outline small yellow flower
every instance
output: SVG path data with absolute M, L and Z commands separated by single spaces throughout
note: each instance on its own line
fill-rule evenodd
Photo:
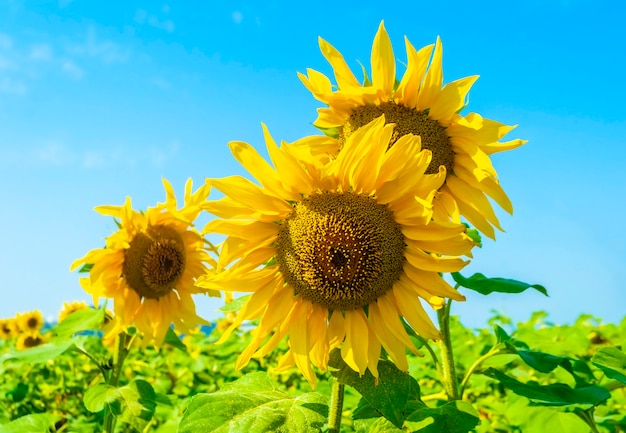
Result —
M 15 318 L 10 318 L 6 319 L 0 319 L 0 339 L 8 340 L 14 338 L 18 335 L 18 326 Z
M 44 324 L 44 320 L 41 312 L 37 310 L 32 311 L 18 314 L 16 317 L 18 328 L 21 332 L 28 333 L 38 332 Z
M 28 332 L 24 332 L 19 335 L 16 342 L 16 350 L 23 350 L 38 346 L 46 342 L 46 338 L 37 331 L 30 331 Z
M 71 269 L 75 269 L 82 265 L 91 265 L 89 279 L 81 279 L 81 284 L 86 291 L 93 295 L 96 307 L 100 297 L 113 299 L 116 320 L 111 332 L 134 325 L 144 336 L 144 344 L 161 344 L 171 323 L 182 332 L 186 332 L 207 321 L 197 315 L 192 294 L 203 293 L 218 296 L 217 292 L 204 290 L 194 285 L 196 278 L 208 271 L 207 266 L 214 266 L 214 261 L 208 253 L 210 245 L 193 226 L 193 222 L 201 211 L 200 205 L 206 198 L 210 190 L 207 184 L 193 193 L 190 179 L 185 186 L 185 205 L 178 210 L 174 192 L 170 184 L 164 178 L 163 182 L 166 192 L 166 202 L 141 212 L 133 210 L 129 197 L 123 206 L 102 206 L 95 208 L 99 213 L 117 218 L 119 230 L 106 239 L 106 247 L 92 250 L 85 256 L 72 264 Z
M 239 176 L 207 181 L 226 196 L 206 203 L 205 209 L 219 217 L 206 225 L 205 232 L 226 235 L 220 254 L 220 262 L 226 264 L 220 271 L 201 277 L 197 284 L 208 289 L 252 293 L 220 340 L 224 340 L 246 320 L 260 319 L 251 343 L 238 358 L 236 368 L 243 368 L 252 357 L 264 357 L 284 338 L 288 339 L 289 350 L 278 367 L 282 370 L 295 364 L 310 383 L 315 384 L 316 378 L 310 364 L 324 370 L 327 366 L 330 350 L 341 346 L 342 357 L 351 368 L 362 374 L 368 368 L 375 377 L 382 346 L 400 369 L 407 370 L 406 350 L 417 351 L 404 327 L 404 320 L 425 338 L 438 339 L 440 334 L 428 317 L 419 299 L 423 299 L 435 307 L 441 307 L 444 296 L 461 301 L 465 298 L 440 277 L 440 273 L 460 270 L 467 262 L 458 256 L 471 254 L 473 244 L 462 224 L 432 221 L 432 199 L 444 176 L 423 176 L 431 160 L 431 151 L 420 149 L 420 138 L 411 134 L 403 136 L 387 151 L 394 128 L 381 116 L 348 137 L 337 157 L 322 165 L 303 146 L 277 145 L 265 129 L 265 141 L 274 168 L 249 145 L 242 142 L 229 143 L 233 155 L 257 180 L 261 186 Z
M 64 302 L 62 310 L 60 311 L 58 321 L 61 322 L 68 316 L 74 312 L 90 308 L 84 301 L 74 301 L 70 303 Z
M 328 105 L 318 109 L 318 116 L 313 125 L 327 131 L 336 131 L 338 139 L 333 143 L 321 140 L 313 143 L 313 151 L 326 157 L 332 157 L 341 149 L 342 143 L 360 127 L 384 114 L 387 122 L 396 124 L 390 147 L 403 135 L 410 133 L 421 137 L 421 148 L 430 150 L 433 156 L 426 171 L 427 175 L 445 175 L 445 180 L 435 197 L 433 218 L 440 221 L 451 219 L 458 223 L 462 215 L 479 230 L 491 238 L 495 237 L 494 227 L 502 230 L 487 195 L 510 214 L 513 210 L 511 202 L 501 187 L 490 158 L 491 154 L 516 148 L 526 142 L 518 139 L 506 142 L 498 141 L 515 128 L 483 117 L 476 113 L 461 115 L 460 111 L 466 107 L 468 91 L 479 76 L 471 76 L 443 85 L 442 58 L 442 45 L 438 38 L 435 44 L 416 50 L 405 37 L 407 56 L 406 70 L 400 80 L 396 82 L 396 61 L 389 37 L 381 21 L 371 52 L 371 82 L 366 76 L 364 84 L 360 83 L 351 71 L 340 52 L 323 39 L 319 38 L 320 50 L 332 67 L 337 85 L 333 86 L 328 77 L 313 69 L 307 69 L 307 75 L 299 73 L 299 78 L 315 98 Z

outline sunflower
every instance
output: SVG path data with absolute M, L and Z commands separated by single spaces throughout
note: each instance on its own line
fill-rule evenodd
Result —
M 439 273 L 459 270 L 467 263 L 457 255 L 469 255 L 473 244 L 461 224 L 432 221 L 432 199 L 444 176 L 423 176 L 430 162 L 432 152 L 420 149 L 420 138 L 409 134 L 401 138 L 387 151 L 394 128 L 381 116 L 347 138 L 338 157 L 323 165 L 317 164 L 313 155 L 290 145 L 277 146 L 265 128 L 265 140 L 274 169 L 247 143 L 233 141 L 229 145 L 235 158 L 257 179 L 261 186 L 237 176 L 207 181 L 226 195 L 222 199 L 207 201 L 205 209 L 218 217 L 207 224 L 205 232 L 225 235 L 219 259 L 229 265 L 219 272 L 199 278 L 197 285 L 210 289 L 252 293 L 220 340 L 221 343 L 246 320 L 260 319 L 250 344 L 237 360 L 237 368 L 244 367 L 252 357 L 263 357 L 286 336 L 289 349 L 280 362 L 279 369 L 297 366 L 312 385 L 316 380 L 312 365 L 325 370 L 331 349 L 341 346 L 342 357 L 351 368 L 363 375 L 368 368 L 375 377 L 382 346 L 400 368 L 407 370 L 406 349 L 417 352 L 404 327 L 404 321 L 425 338 L 438 339 L 440 334 L 428 317 L 419 299 L 423 298 L 435 307 L 441 307 L 444 296 L 463 301 L 462 296 L 440 277 Z
M 38 332 L 42 328 L 44 324 L 44 320 L 41 312 L 37 310 L 18 314 L 17 313 L 16 320 L 18 328 L 21 332 L 27 333 L 31 332 Z
M 470 76 L 443 85 L 442 60 L 442 48 L 440 40 L 417 51 L 406 38 L 407 63 L 406 70 L 400 81 L 396 81 L 396 62 L 389 36 L 381 22 L 373 44 L 371 55 L 371 82 L 366 75 L 363 85 L 356 79 L 340 52 L 325 40 L 319 38 L 321 52 L 332 66 L 337 84 L 335 89 L 328 77 L 312 69 L 307 69 L 307 75 L 298 73 L 299 78 L 316 99 L 329 106 L 318 110 L 318 116 L 314 125 L 339 139 L 337 144 L 328 148 L 317 146 L 314 150 L 319 153 L 334 154 L 344 141 L 360 127 L 384 113 L 388 122 L 397 124 L 390 146 L 402 135 L 409 133 L 422 136 L 422 147 L 431 151 L 433 156 L 425 174 L 437 175 L 445 167 L 446 179 L 434 199 L 434 219 L 441 221 L 449 219 L 458 222 L 461 215 L 487 236 L 495 238 L 494 226 L 502 230 L 488 196 L 509 213 L 513 212 L 512 204 L 500 184 L 490 158 L 493 153 L 513 149 L 524 144 L 524 140 L 498 141 L 514 128 L 473 113 L 464 116 L 458 113 L 466 107 L 468 91 L 479 76 Z
M 14 338 L 18 335 L 18 326 L 15 318 L 10 318 L 6 319 L 0 319 L 0 339 L 7 340 Z
M 74 301 L 70 303 L 63 302 L 63 308 L 59 314 L 58 323 L 62 322 L 65 318 L 74 312 L 90 308 L 84 301 Z
M 46 338 L 37 331 L 28 331 L 20 334 L 17 339 L 16 344 L 16 350 L 23 350 L 38 346 L 46 342 Z
M 113 299 L 115 316 L 123 328 L 133 325 L 144 334 L 144 344 L 161 344 L 168 329 L 172 323 L 178 329 L 185 332 L 206 321 L 197 315 L 192 294 L 206 291 L 194 286 L 195 279 L 208 271 L 207 265 L 213 265 L 214 261 L 208 253 L 210 245 L 191 225 L 202 209 L 198 206 L 207 198 L 210 189 L 207 184 L 192 194 L 192 182 L 188 181 L 185 188 L 185 204 L 181 209 L 177 209 L 176 197 L 170 184 L 164 178 L 163 182 L 166 192 L 166 202 L 147 209 L 146 213 L 133 210 L 130 198 L 121 206 L 102 206 L 95 208 L 99 213 L 116 217 L 119 230 L 107 238 L 105 248 L 95 249 L 73 263 L 71 269 L 75 269 L 81 265 L 91 265 L 89 280 L 82 279 L 81 284 L 86 291 L 93 295 L 96 307 L 100 297 Z M 220 296 L 218 292 L 208 291 L 209 295 Z

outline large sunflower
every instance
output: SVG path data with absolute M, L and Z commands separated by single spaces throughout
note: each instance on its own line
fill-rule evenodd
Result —
M 304 146 L 277 145 L 265 129 L 266 144 L 274 169 L 247 143 L 233 141 L 229 146 L 236 159 L 257 179 L 261 186 L 238 176 L 209 180 L 210 185 L 226 194 L 223 198 L 206 202 L 206 209 L 219 218 L 208 223 L 204 232 L 226 235 L 220 255 L 225 270 L 199 278 L 197 284 L 209 289 L 252 293 L 222 337 L 221 342 L 245 320 L 260 319 L 251 343 L 238 359 L 237 368 L 244 367 L 252 357 L 263 357 L 287 336 L 289 348 L 279 367 L 297 366 L 312 385 L 316 382 L 311 364 L 325 370 L 331 349 L 341 346 L 342 357 L 351 368 L 362 374 L 368 368 L 376 377 L 381 345 L 400 368 L 407 370 L 406 349 L 417 351 L 403 326 L 403 319 L 425 338 L 437 339 L 441 336 L 424 311 L 420 297 L 437 307 L 442 306 L 443 298 L 465 299 L 437 274 L 459 270 L 467 263 L 457 255 L 469 255 L 473 244 L 461 224 L 432 221 L 432 199 L 444 176 L 423 176 L 431 160 L 431 151 L 420 151 L 420 138 L 409 134 L 401 138 L 387 151 L 394 129 L 382 115 L 347 138 L 337 158 L 324 165 L 318 164 Z
M 318 38 L 322 53 L 332 67 L 337 84 L 335 88 L 324 74 L 309 68 L 306 75 L 298 73 L 301 80 L 314 97 L 329 106 L 318 110 L 318 116 L 314 125 L 336 136 L 340 145 L 361 126 L 384 113 L 388 122 L 397 124 L 390 146 L 402 135 L 409 133 L 421 136 L 423 148 L 431 150 L 434 155 L 425 174 L 437 174 L 445 167 L 446 179 L 435 198 L 434 218 L 440 220 L 451 219 L 458 222 L 461 215 L 482 232 L 492 238 L 496 237 L 492 226 L 502 230 L 487 195 L 508 212 L 512 213 L 512 204 L 500 185 L 490 159 L 492 153 L 513 149 L 526 142 L 518 139 L 506 142 L 497 141 L 514 128 L 473 113 L 464 116 L 458 113 L 467 105 L 466 97 L 477 76 L 466 77 L 443 85 L 442 60 L 442 48 L 439 37 L 436 42 L 417 51 L 406 38 L 407 63 L 406 70 L 400 81 L 396 82 L 396 62 L 389 37 L 381 21 L 373 45 L 371 55 L 371 82 L 366 75 L 363 85 L 358 81 L 339 52 L 325 40 Z M 333 153 L 338 146 L 328 149 L 314 149 L 318 151 Z
M 199 204 L 207 198 L 210 189 L 207 184 L 192 194 L 191 179 L 187 182 L 185 190 L 185 205 L 177 210 L 177 202 L 171 185 L 164 179 L 166 202 L 147 209 L 146 213 L 133 210 L 130 198 L 121 206 L 102 206 L 95 208 L 99 213 L 116 217 L 119 230 L 107 238 L 105 248 L 95 249 L 73 263 L 71 269 L 84 265 L 91 265 L 89 281 L 81 282 L 86 291 L 93 295 L 96 307 L 99 297 L 113 298 L 115 315 L 122 327 L 134 325 L 144 334 L 144 344 L 154 343 L 158 346 L 162 341 L 171 323 L 180 331 L 187 332 L 197 325 L 207 322 L 196 314 L 195 305 L 191 295 L 205 291 L 194 286 L 195 278 L 207 272 L 207 265 L 215 263 L 207 251 L 208 244 L 198 231 L 193 228 L 192 223 L 201 211 Z M 208 291 L 212 295 L 218 296 L 218 292 Z

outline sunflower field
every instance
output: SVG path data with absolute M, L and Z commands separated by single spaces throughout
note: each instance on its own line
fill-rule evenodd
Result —
M 380 432 L 528 432 L 626 432 L 626 318 L 620 323 L 605 323 L 599 318 L 583 315 L 572 325 L 553 324 L 544 311 L 519 324 L 495 313 L 481 329 L 468 329 L 454 313 L 455 303 L 465 301 L 468 291 L 520 295 L 529 290 L 548 295 L 544 285 L 462 272 L 485 236 L 494 240 L 501 227 L 494 206 L 511 214 L 514 207 L 502 187 L 490 156 L 525 145 L 522 139 L 501 140 L 515 128 L 466 110 L 475 75 L 443 84 L 441 40 L 418 50 L 406 39 L 406 59 L 397 61 L 382 21 L 371 48 L 371 69 L 358 80 L 338 50 L 320 37 L 320 50 L 332 68 L 335 81 L 312 68 L 298 78 L 321 104 L 314 123 L 322 134 L 278 143 L 263 124 L 268 160 L 250 143 L 230 141 L 230 150 L 249 175 L 207 179 L 199 188 L 187 181 L 182 200 L 164 178 L 165 201 L 147 209 L 135 209 L 129 196 L 122 205 L 98 205 L 96 212 L 114 219 L 117 229 L 103 243 L 68 265 L 94 303 L 65 303 L 57 322 L 47 324 L 38 310 L 0 319 L 0 432 L 246 432 Z M 222 318 L 211 323 L 197 313 L 194 296 L 223 297 Z M 200 215 L 209 216 L 205 227 L 195 226 Z M 401 75 L 396 73 L 397 63 L 406 67 Z

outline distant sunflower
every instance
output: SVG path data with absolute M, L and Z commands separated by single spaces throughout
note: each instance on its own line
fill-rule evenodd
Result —
M 41 312 L 37 310 L 18 314 L 17 313 L 16 320 L 19 331 L 27 333 L 31 332 L 38 332 L 42 328 L 44 324 L 44 320 Z
M 6 319 L 0 319 L 0 339 L 7 340 L 14 338 L 18 335 L 18 326 L 15 318 L 10 318 Z
M 83 265 L 91 265 L 89 281 L 80 281 L 84 289 L 93 296 L 96 306 L 99 297 L 113 298 L 115 315 L 122 327 L 135 326 L 144 334 L 144 344 L 161 344 L 171 323 L 183 333 L 195 328 L 198 323 L 208 323 L 197 315 L 191 294 L 208 292 L 194 286 L 195 279 L 208 271 L 207 265 L 215 263 L 206 250 L 209 245 L 199 232 L 193 228 L 193 222 L 201 211 L 199 205 L 208 195 L 210 189 L 207 184 L 192 194 L 191 179 L 187 182 L 185 190 L 185 205 L 177 210 L 177 202 L 171 185 L 164 178 L 163 182 L 166 192 L 166 202 L 147 209 L 146 213 L 133 210 L 130 198 L 121 206 L 102 206 L 95 208 L 99 213 L 116 217 L 119 230 L 106 239 L 106 247 L 92 250 L 86 256 L 72 263 L 71 270 Z M 208 291 L 210 295 L 219 296 L 218 292 Z
M 61 322 L 68 316 L 74 312 L 90 308 L 84 301 L 74 301 L 70 303 L 63 302 L 63 307 L 59 315 L 58 321 Z
M 397 125 L 390 146 L 402 135 L 409 133 L 421 136 L 423 148 L 432 151 L 433 157 L 425 174 L 437 174 L 445 167 L 446 179 L 435 198 L 434 218 L 440 220 L 451 219 L 458 222 L 461 215 L 482 232 L 491 238 L 495 237 L 494 226 L 502 230 L 487 195 L 510 214 L 513 210 L 512 204 L 500 184 L 490 158 L 493 153 L 513 149 L 524 144 L 525 140 L 498 141 L 514 128 L 473 113 L 464 116 L 458 113 L 467 105 L 467 94 L 478 76 L 471 76 L 443 85 L 442 60 L 442 47 L 438 37 L 435 45 L 429 45 L 417 51 L 406 38 L 407 64 L 406 70 L 400 81 L 396 82 L 396 62 L 389 36 L 381 22 L 373 44 L 371 55 L 372 81 L 366 76 L 363 85 L 355 77 L 340 52 L 323 39 L 319 38 L 320 50 L 333 69 L 337 87 L 324 74 L 307 68 L 307 75 L 298 73 L 301 80 L 314 97 L 329 106 L 318 110 L 318 116 L 314 125 L 330 133 L 336 132 L 339 143 L 326 149 L 323 142 L 316 143 L 315 152 L 333 154 L 350 135 L 373 119 L 385 114 L 387 121 Z
M 17 339 L 16 344 L 16 350 L 23 350 L 38 346 L 44 344 L 46 341 L 45 337 L 40 334 L 38 330 L 33 332 L 25 332 L 20 334 Z
M 387 151 L 394 128 L 381 116 L 347 138 L 337 158 L 324 165 L 315 163 L 313 156 L 284 144 L 279 148 L 265 129 L 265 142 L 275 169 L 249 145 L 242 142 L 229 143 L 233 155 L 263 186 L 238 176 L 207 180 L 211 185 L 225 194 L 224 198 L 207 202 L 206 209 L 219 218 L 208 223 L 204 231 L 228 236 L 222 245 L 220 260 L 231 265 L 219 272 L 199 278 L 197 284 L 209 289 L 252 293 L 220 340 L 224 341 L 245 320 L 260 319 L 251 343 L 239 357 L 236 366 L 241 369 L 253 357 L 263 357 L 287 336 L 290 349 L 281 361 L 281 369 L 296 364 L 309 382 L 316 384 L 311 364 L 323 369 L 327 367 L 330 350 L 340 346 L 343 359 L 353 369 L 362 374 L 368 368 L 376 377 L 381 345 L 400 368 L 407 370 L 406 349 L 417 352 L 403 325 L 403 319 L 425 338 L 438 339 L 440 334 L 426 314 L 419 299 L 423 298 L 436 307 L 441 307 L 444 296 L 463 301 L 462 296 L 440 277 L 439 272 L 457 271 L 467 263 L 456 255 L 469 255 L 473 244 L 461 224 L 432 222 L 432 197 L 444 178 L 422 175 L 430 163 L 431 151 L 419 151 L 421 139 L 412 135 L 403 136 Z

